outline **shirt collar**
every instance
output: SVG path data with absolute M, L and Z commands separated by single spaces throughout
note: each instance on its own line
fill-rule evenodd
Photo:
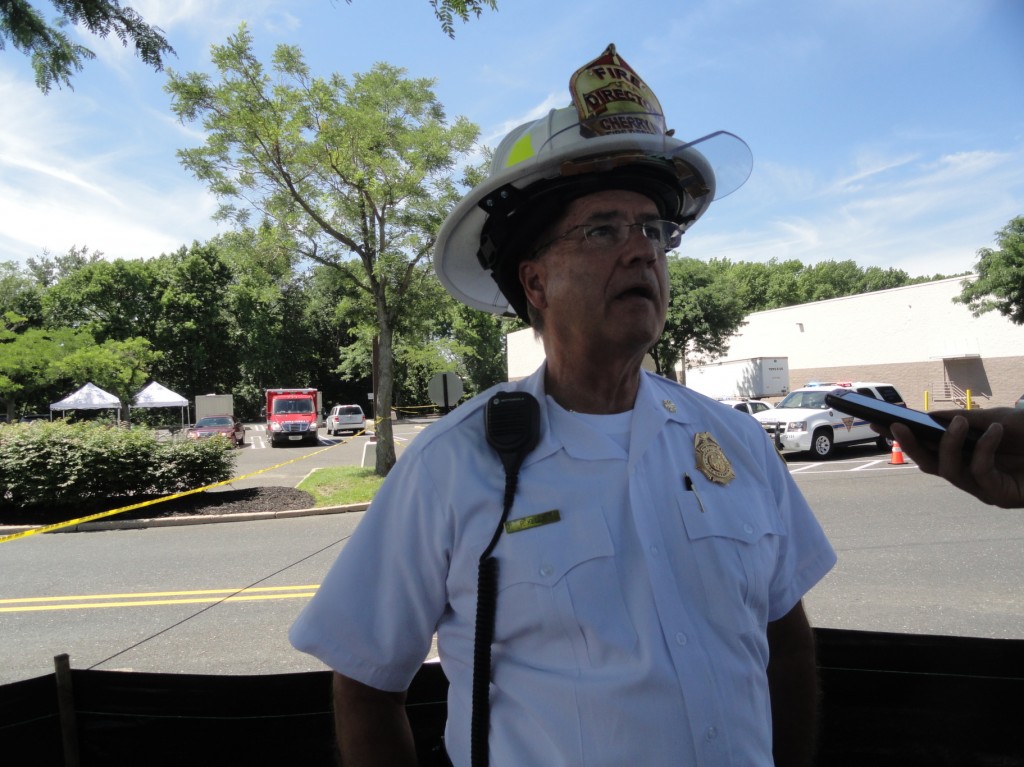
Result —
M 540 405 L 541 437 L 537 446 L 523 464 L 527 465 L 562 450 L 572 457 L 584 460 L 623 459 L 622 451 L 608 439 L 586 439 L 592 433 L 579 419 L 560 417 L 547 406 L 544 378 L 546 367 L 545 362 L 530 376 L 520 383 L 520 388 L 534 396 Z M 656 374 L 641 370 L 640 382 L 634 408 L 630 455 L 633 461 L 638 460 L 666 422 L 687 423 L 690 419 L 678 389 Z

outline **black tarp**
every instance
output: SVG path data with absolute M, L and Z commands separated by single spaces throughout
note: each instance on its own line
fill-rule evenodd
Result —
M 1024 641 L 896 634 L 820 629 L 816 630 L 822 691 L 822 725 L 818 763 L 824 767 L 1011 767 L 1024 766 Z M 71 670 L 80 765 L 131 765 L 335 765 L 329 672 L 252 676 L 212 676 Z M 46 676 L 0 687 L 0 760 L 5 765 L 42 767 L 64 765 L 55 676 Z M 423 762 L 443 731 L 447 683 L 438 665 L 426 663 L 411 688 L 407 706 Z

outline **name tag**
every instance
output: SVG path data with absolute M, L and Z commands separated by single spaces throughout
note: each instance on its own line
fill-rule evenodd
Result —
M 505 522 L 504 528 L 505 532 L 510 534 L 553 523 L 560 521 L 560 514 L 557 509 Z

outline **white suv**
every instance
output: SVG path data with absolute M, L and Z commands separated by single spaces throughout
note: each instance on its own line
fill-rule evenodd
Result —
M 355 434 L 365 429 L 365 416 L 360 406 L 355 404 L 349 405 L 335 405 L 331 410 L 326 420 L 326 430 L 328 435 L 336 435 L 346 431 Z
M 871 430 L 868 422 L 828 407 L 825 403 L 825 394 L 836 388 L 851 389 L 861 394 L 905 407 L 905 401 L 891 384 L 871 382 L 831 382 L 812 384 L 792 391 L 772 409 L 753 415 L 774 438 L 778 447 L 811 452 L 817 457 L 826 458 L 831 455 L 835 446 L 871 442 L 876 442 L 881 449 L 888 449 L 891 443 Z

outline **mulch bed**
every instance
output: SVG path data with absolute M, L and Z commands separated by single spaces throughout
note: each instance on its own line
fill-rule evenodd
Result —
M 315 504 L 313 496 L 307 492 L 287 487 L 269 486 L 262 487 L 201 492 L 118 514 L 105 518 L 112 520 L 133 520 L 169 517 L 267 512 L 312 508 Z M 82 504 L 70 507 L 27 509 L 10 509 L 0 506 L 0 524 L 15 525 L 48 525 L 82 517 L 152 499 L 152 497 L 129 497 Z

